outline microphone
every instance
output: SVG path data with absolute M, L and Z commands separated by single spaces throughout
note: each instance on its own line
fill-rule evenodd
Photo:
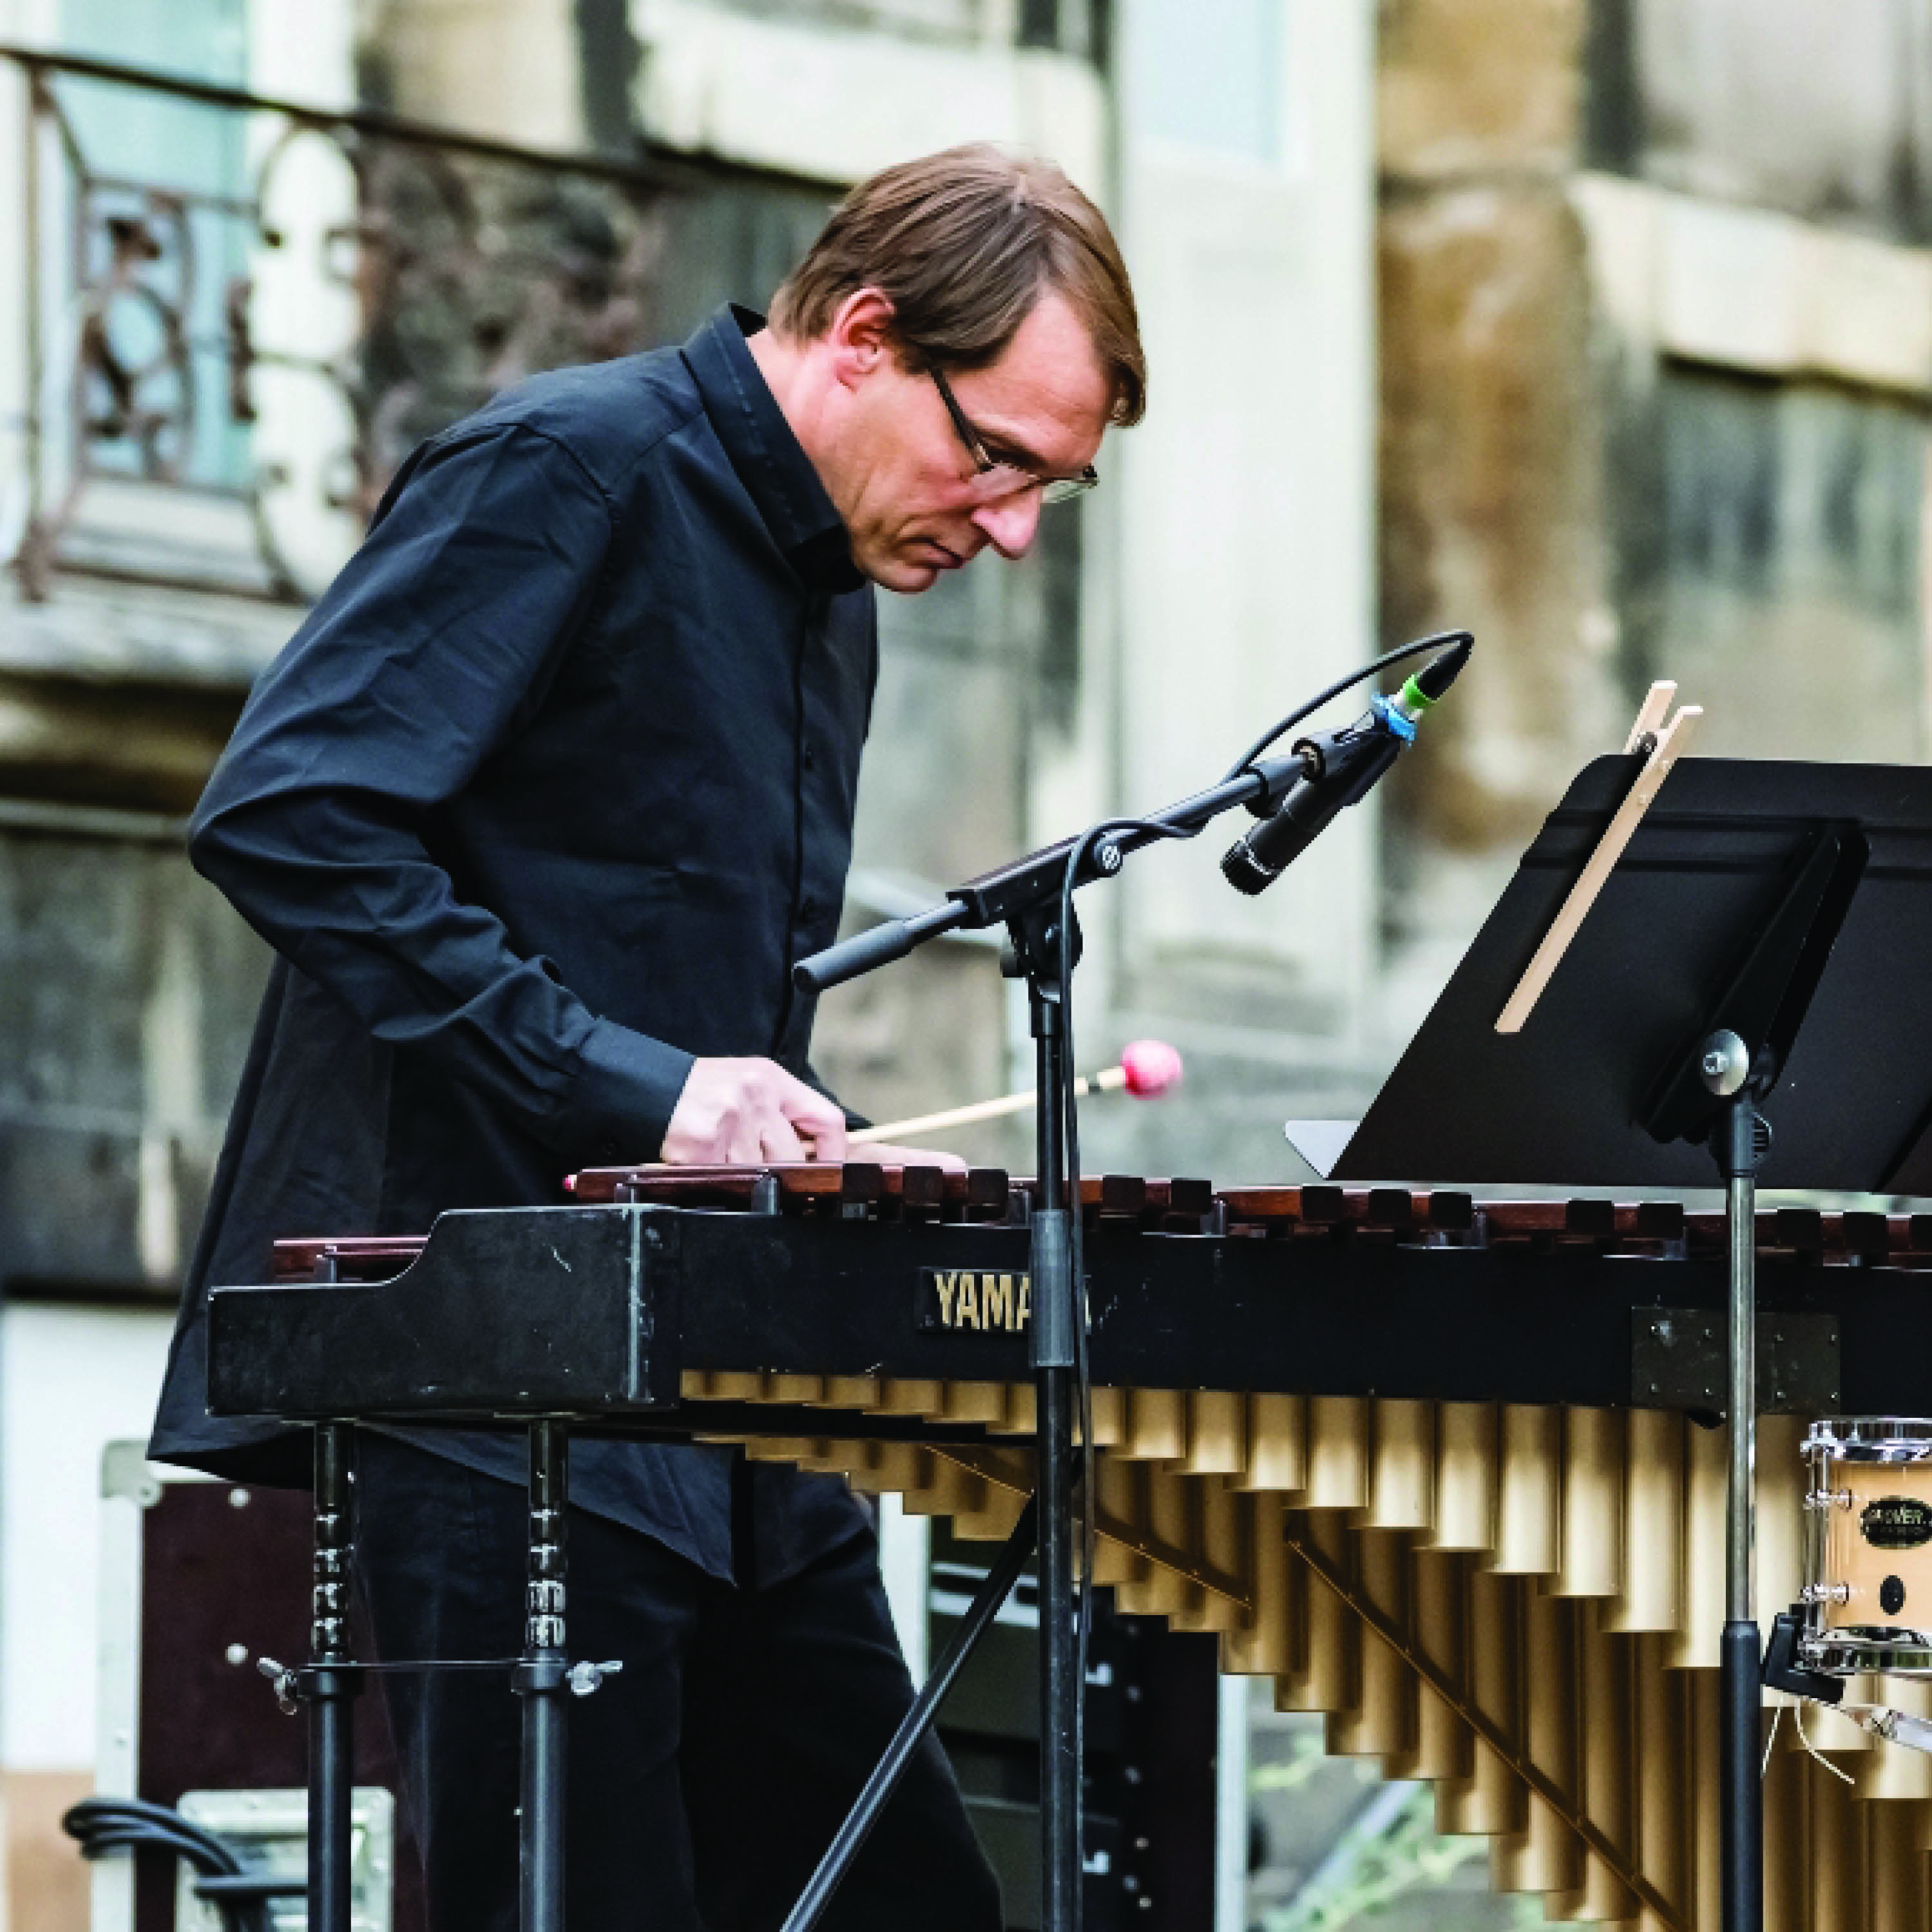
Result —
M 1227 851 L 1220 863 L 1223 875 L 1238 891 L 1251 896 L 1263 892 L 1317 838 L 1341 810 L 1360 801 L 1389 769 L 1405 746 L 1414 741 L 1420 719 L 1441 700 L 1469 658 L 1474 643 L 1466 638 L 1431 661 L 1423 670 L 1409 678 L 1394 699 L 1375 696 L 1369 712 L 1351 725 L 1298 741 L 1292 750 L 1303 759 L 1305 776 L 1295 780 L 1280 807 Z

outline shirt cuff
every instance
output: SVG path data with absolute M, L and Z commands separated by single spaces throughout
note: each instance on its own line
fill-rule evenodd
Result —
M 695 1057 L 661 1041 L 600 1017 L 584 1040 L 573 1089 L 560 1123 L 562 1150 L 574 1165 L 614 1166 L 656 1160 Z

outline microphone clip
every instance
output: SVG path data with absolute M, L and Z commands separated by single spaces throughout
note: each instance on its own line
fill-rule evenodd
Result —
M 1415 724 L 1400 704 L 1377 695 L 1368 711 L 1351 724 L 1298 740 L 1292 748 L 1304 769 L 1276 802 L 1263 799 L 1250 806 L 1262 822 L 1224 854 L 1221 868 L 1226 881 L 1245 896 L 1253 896 L 1268 889 L 1340 812 L 1364 797 L 1415 736 Z
M 1321 748 L 1312 740 L 1304 739 L 1293 743 L 1286 759 L 1280 760 L 1271 782 L 1245 803 L 1244 808 L 1255 818 L 1264 820 L 1272 817 L 1290 794 L 1321 778 L 1324 768 Z M 1250 767 L 1257 776 L 1264 776 L 1257 767 Z
M 1372 712 L 1377 719 L 1406 746 L 1414 743 L 1418 735 L 1418 722 L 1394 701 L 1380 694 L 1375 694 L 1371 700 Z

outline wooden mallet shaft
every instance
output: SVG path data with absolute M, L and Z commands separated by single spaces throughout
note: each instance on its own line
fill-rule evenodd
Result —
M 896 1142 L 906 1136 L 979 1122 L 1023 1112 L 1035 1106 L 1036 1090 L 1028 1089 L 922 1116 L 910 1118 L 853 1132 L 848 1136 L 848 1146 L 878 1142 Z M 1076 1096 L 1084 1097 L 1090 1092 L 1116 1090 L 1126 1086 L 1126 1069 L 1115 1065 L 1091 1076 L 1078 1076 L 1074 1084 Z
M 1153 1098 L 1179 1082 L 1182 1072 L 1180 1056 L 1172 1047 L 1159 1041 L 1142 1040 L 1131 1043 L 1124 1052 L 1122 1062 L 1096 1074 L 1077 1077 L 1073 1086 L 1076 1097 L 1125 1089 L 1139 1098 Z M 1036 1105 L 1036 1090 L 1030 1088 L 997 1098 L 863 1129 L 848 1136 L 848 1145 L 897 1142 L 906 1136 L 982 1121 L 1026 1111 Z

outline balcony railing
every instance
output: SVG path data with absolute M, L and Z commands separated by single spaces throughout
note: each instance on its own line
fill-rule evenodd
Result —
M 655 151 L 631 160 L 557 157 L 364 111 L 336 112 L 97 62 L 0 47 L 24 77 L 23 314 L 0 321 L 16 330 L 16 392 L 0 397 L 0 529 L 26 597 L 44 599 L 64 570 L 302 602 L 324 586 L 352 549 L 393 470 L 413 445 L 530 372 L 630 352 L 688 324 L 691 275 L 674 272 L 692 226 L 679 212 L 722 188 L 751 185 L 821 208 L 830 187 Z

